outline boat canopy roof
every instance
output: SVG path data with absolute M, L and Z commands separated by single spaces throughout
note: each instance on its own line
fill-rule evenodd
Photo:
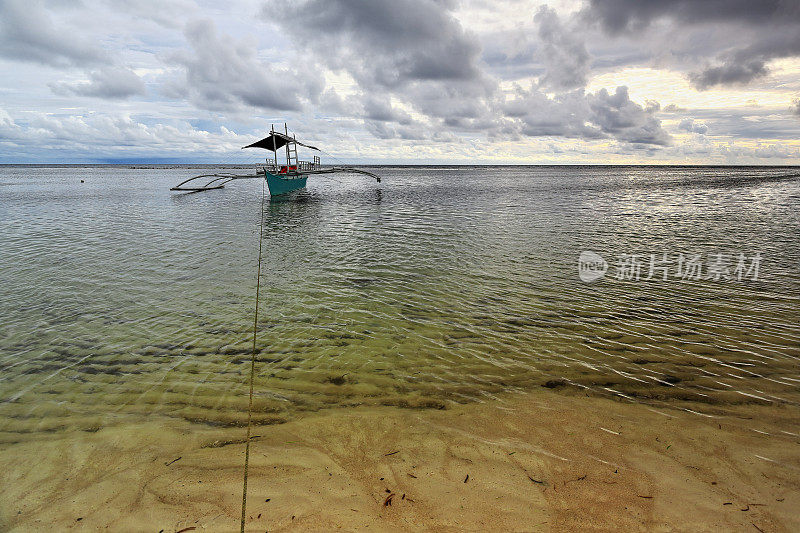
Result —
M 242 148 L 261 148 L 274 151 L 284 146 L 289 143 L 295 143 L 310 149 L 321 151 L 317 148 L 298 141 L 292 137 L 278 132 L 272 132 L 269 136 L 244 147 Z

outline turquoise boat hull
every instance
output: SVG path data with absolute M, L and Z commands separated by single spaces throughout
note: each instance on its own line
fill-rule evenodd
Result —
M 307 177 L 309 176 L 284 176 L 273 174 L 265 170 L 266 180 L 271 196 L 276 196 L 285 194 L 292 191 L 306 187 Z

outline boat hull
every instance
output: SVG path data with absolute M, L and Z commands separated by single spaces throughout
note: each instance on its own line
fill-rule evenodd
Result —
M 277 196 L 285 194 L 298 189 L 305 188 L 308 176 L 298 175 L 300 176 L 284 176 L 273 174 L 265 170 L 266 180 L 271 196 Z

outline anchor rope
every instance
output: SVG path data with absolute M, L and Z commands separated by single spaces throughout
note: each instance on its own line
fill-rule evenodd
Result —
M 262 184 L 262 191 L 259 234 L 259 245 L 257 275 L 257 283 L 255 299 L 254 324 L 253 329 L 253 346 L 249 382 L 248 418 L 243 477 L 243 485 L 240 529 L 241 533 L 244 533 L 245 529 L 247 494 L 248 473 L 250 444 L 252 425 L 252 414 L 256 352 L 257 329 L 258 317 L 262 256 L 263 231 L 264 217 L 265 191 L 266 178 Z

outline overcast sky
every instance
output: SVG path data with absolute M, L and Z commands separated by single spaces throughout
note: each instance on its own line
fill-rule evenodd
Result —
M 296 135 L 347 162 L 464 163 L 619 163 L 798 164 L 800 145 L 800 5 L 797 0 L 562 0 L 545 3 L 509 0 L 315 0 L 307 1 L 97 0 L 0 0 L 0 163 L 154 161 L 248 161 L 264 155 L 238 149 L 268 132 L 270 124 L 287 122 Z

